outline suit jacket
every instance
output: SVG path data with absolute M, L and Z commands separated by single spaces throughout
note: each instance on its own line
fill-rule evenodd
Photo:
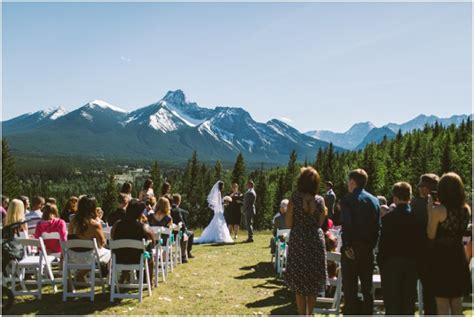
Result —
M 325 196 L 325 204 L 328 209 L 328 216 L 331 218 L 333 218 L 334 214 L 334 209 L 336 200 L 336 196 L 333 190 L 332 189 L 328 191 Z
M 252 188 L 246 192 L 244 196 L 243 209 L 246 215 L 255 215 L 256 213 L 255 204 L 256 198 L 256 194 L 254 189 Z
M 277 232 L 278 229 L 282 230 L 283 229 L 288 229 L 286 226 L 285 217 L 286 216 L 279 213 L 278 213 L 274 220 L 273 235 L 274 236 L 276 236 Z
M 172 209 L 171 210 L 171 215 L 174 224 L 179 224 L 177 223 L 182 222 L 184 225 L 184 229 L 186 230 L 188 226 L 187 220 L 187 216 L 189 213 L 189 212 L 173 205 Z

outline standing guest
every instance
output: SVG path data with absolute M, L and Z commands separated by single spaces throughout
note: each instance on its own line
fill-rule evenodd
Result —
M 237 183 L 234 183 L 231 185 L 232 191 L 229 195 L 232 199 L 227 208 L 227 217 L 226 221 L 228 225 L 229 231 L 231 235 L 234 234 L 234 240 L 236 240 L 238 236 L 239 229 L 241 221 L 241 216 L 242 210 L 241 210 L 243 203 L 243 194 L 239 192 L 239 188 Z
M 438 186 L 438 194 L 439 204 L 434 202 L 432 196 L 428 196 L 428 222 L 427 231 L 428 239 L 434 241 L 434 251 L 431 258 L 432 274 L 430 281 L 433 283 L 433 291 L 436 299 L 437 309 L 437 313 L 443 315 L 462 315 L 462 296 L 467 293 L 471 293 L 471 276 L 464 250 L 462 241 L 464 233 L 468 226 L 470 218 L 470 209 L 465 200 L 465 194 L 464 185 L 460 177 L 455 173 L 451 172 L 443 175 L 440 179 Z
M 53 204 L 47 203 L 42 210 L 42 219 L 36 226 L 34 237 L 37 239 L 44 233 L 50 233 L 57 232 L 61 241 L 67 241 L 67 229 L 65 221 L 59 218 L 59 214 L 57 206 Z M 48 253 L 61 253 L 61 246 L 59 240 L 49 239 L 44 241 L 45 246 Z
M 324 234 L 320 227 L 323 223 L 325 215 L 324 199 L 318 195 L 320 183 L 320 178 L 318 172 L 312 167 L 301 168 L 301 172 L 297 184 L 297 190 L 292 195 L 288 207 L 286 218 L 286 227 L 291 230 L 288 246 L 288 250 L 287 269 L 285 275 L 286 282 L 288 286 L 296 295 L 297 310 L 300 315 L 312 315 L 317 295 L 325 290 L 327 278 L 326 256 Z
M 164 197 L 160 197 L 157 203 L 154 214 L 150 214 L 147 218 L 148 218 L 148 222 L 150 226 L 158 226 L 172 228 L 173 221 L 170 215 L 171 213 L 171 207 L 168 199 Z M 164 245 L 166 245 L 168 237 L 168 235 L 162 235 Z
M 275 238 L 277 238 L 277 231 L 280 230 L 288 229 L 286 225 L 285 215 L 288 209 L 289 200 L 287 199 L 283 199 L 280 204 L 280 208 L 273 221 L 273 236 L 270 241 L 271 254 L 274 254 L 276 250 L 276 245 Z
M 415 304 L 417 293 L 417 255 L 419 251 L 422 225 L 415 216 L 410 206 L 410 202 L 412 190 L 411 186 L 405 182 L 399 182 L 394 185 L 392 190 L 393 196 L 393 201 L 396 206 L 391 212 L 382 218 L 381 235 L 378 250 L 377 260 L 381 273 L 381 278 L 385 311 L 386 315 L 414 315 L 415 311 Z
M 42 196 L 37 196 L 33 198 L 32 203 L 32 210 L 27 214 L 26 215 L 26 220 L 28 220 L 28 227 L 31 228 L 35 228 L 37 223 L 42 219 L 42 213 L 41 209 L 43 208 L 45 204 L 45 200 Z
M 107 222 L 110 227 L 113 227 L 115 223 L 119 220 L 124 219 L 126 215 L 126 209 L 129 202 L 129 196 L 125 193 L 120 193 L 118 197 L 118 208 L 110 213 L 109 214 L 107 218 Z
M 110 250 L 105 248 L 106 240 L 101 224 L 96 221 L 97 213 L 96 215 L 97 202 L 95 197 L 88 196 L 84 196 L 79 200 L 77 213 L 75 215 L 72 219 L 69 225 L 69 235 L 68 239 L 78 239 L 89 240 L 96 239 L 99 249 L 99 258 L 100 262 L 105 264 L 110 261 Z
M 361 314 L 372 315 L 373 309 L 372 277 L 374 266 L 374 249 L 376 245 L 379 234 L 380 222 L 380 206 L 378 200 L 364 189 L 368 180 L 368 174 L 362 169 L 357 169 L 350 172 L 348 178 L 347 187 L 349 193 L 341 200 L 342 222 L 342 247 L 341 251 L 342 255 L 341 262 L 344 298 L 345 304 L 344 314 Z M 357 295 L 358 291 L 358 282 L 359 278 L 363 297 L 362 305 L 360 305 Z
M 30 201 L 28 197 L 23 195 L 19 196 L 16 198 L 20 200 L 23 202 L 25 209 L 25 215 L 29 213 L 30 211 Z
M 174 224 L 179 224 L 181 221 L 183 225 L 182 229 L 183 233 L 183 237 L 187 237 L 182 241 L 182 248 L 183 260 L 187 260 L 189 258 L 193 258 L 192 251 L 193 244 L 194 240 L 194 231 L 189 230 L 187 218 L 189 212 L 180 208 L 181 202 L 181 194 L 173 194 L 172 198 L 173 202 L 171 211 L 171 215 Z M 184 240 L 187 239 L 187 241 Z
M 328 209 L 329 208 L 325 207 L 325 213 L 324 211 L 325 217 L 324 221 L 323 223 L 321 227 L 321 228 L 325 234 L 330 230 L 328 229 L 333 229 L 334 225 L 333 220 L 328 217 Z
M 390 212 L 390 207 L 388 206 L 388 202 L 386 198 L 387 197 L 381 196 L 377 196 L 378 202 L 379 200 L 380 210 L 380 216 L 383 217 L 388 213 Z
M 165 197 L 169 199 L 172 199 L 170 192 L 171 190 L 171 184 L 168 182 L 164 182 L 166 183 L 163 183 L 160 194 L 160 197 Z
M 148 225 L 141 222 L 140 220 L 143 214 L 145 207 L 143 202 L 136 199 L 132 199 L 126 208 L 126 216 L 122 219 L 117 220 L 111 230 L 111 237 L 113 240 L 128 239 L 137 240 L 141 241 L 143 239 L 153 242 L 147 246 L 147 250 L 151 252 L 155 244 L 155 237 L 154 233 Z M 116 258 L 116 262 L 120 264 L 135 264 L 140 263 L 140 259 L 143 252 L 141 250 L 133 249 L 119 249 L 114 251 Z M 149 263 L 150 274 L 153 272 L 151 261 Z
M 75 196 L 71 196 L 67 201 L 62 211 L 61 215 L 61 219 L 62 219 L 67 223 L 69 223 L 72 216 L 77 212 L 79 199 Z
M 326 181 L 325 183 L 327 190 L 327 191 L 324 197 L 325 201 L 325 204 L 328 209 L 328 218 L 332 220 L 334 219 L 334 212 L 336 200 L 336 195 L 333 189 L 334 185 L 331 181 Z
M 6 223 L 5 222 L 6 214 L 7 214 L 6 210 L 8 209 L 9 202 L 9 198 L 6 196 L 2 195 L 2 205 L 0 207 L 0 211 L 2 219 L 2 224 Z
M 139 195 L 139 200 L 144 201 L 144 202 L 150 197 L 154 197 L 153 185 L 153 181 L 151 179 L 147 179 L 144 183 L 143 188 L 140 192 Z
M 144 215 L 147 217 L 153 214 L 156 206 L 156 197 L 152 196 L 154 197 L 150 197 L 146 200 L 145 205 Z
M 437 314 L 435 297 L 433 291 L 433 286 L 431 282 L 430 270 L 432 265 L 429 256 L 432 245 L 428 238 L 426 229 L 428 224 L 428 214 L 427 210 L 428 200 L 428 196 L 432 193 L 436 193 L 439 181 L 439 176 L 435 174 L 429 173 L 421 175 L 417 186 L 418 188 L 419 196 L 413 198 L 410 204 L 414 214 L 422 224 L 420 245 L 418 263 L 418 274 L 422 284 L 423 296 L 423 306 L 425 315 L 435 315 Z
M 253 217 L 255 216 L 256 212 L 255 206 L 256 198 L 256 193 L 254 189 L 254 183 L 251 179 L 247 183 L 247 187 L 248 189 L 244 196 L 243 207 L 245 214 L 248 233 L 248 239 L 245 241 L 249 243 L 254 242 L 253 237 Z
M 13 199 L 10 203 L 8 207 L 5 223 L 5 226 L 19 222 L 25 221 L 25 206 L 24 202 L 18 199 Z M 26 223 L 25 223 L 20 226 L 19 230 L 20 231 L 15 233 L 17 234 L 20 232 L 27 231 L 28 229 Z
M 132 184 L 129 182 L 125 182 L 122 186 L 120 193 L 122 193 L 128 196 L 129 202 L 132 198 Z

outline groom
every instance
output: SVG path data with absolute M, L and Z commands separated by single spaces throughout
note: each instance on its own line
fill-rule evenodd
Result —
M 248 233 L 248 239 L 245 241 L 249 243 L 254 242 L 253 237 L 253 218 L 256 213 L 255 206 L 256 197 L 256 193 L 254 189 L 254 182 L 250 180 L 247 183 L 247 187 L 248 189 L 244 196 L 243 207 L 245 214 Z

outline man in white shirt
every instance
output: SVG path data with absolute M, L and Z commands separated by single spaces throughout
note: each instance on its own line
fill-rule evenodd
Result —
M 32 228 L 36 227 L 36 225 L 42 218 L 42 214 L 41 210 L 44 206 L 45 204 L 45 200 L 42 196 L 37 196 L 33 198 L 32 203 L 32 210 L 27 214 L 26 215 L 26 220 L 30 220 L 28 222 L 28 228 Z

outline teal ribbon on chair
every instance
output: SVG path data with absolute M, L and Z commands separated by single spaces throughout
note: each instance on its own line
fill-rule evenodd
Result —
M 281 244 L 281 247 L 284 251 L 286 248 L 286 242 L 285 242 Z
M 145 259 L 150 259 L 151 257 L 150 253 L 148 251 L 144 251 L 143 255 L 144 253 L 144 256 Z
M 171 243 L 174 243 L 175 242 L 174 235 L 172 234 L 170 235 Z
M 162 247 L 163 245 L 163 239 L 159 239 L 161 240 L 159 242 Z

